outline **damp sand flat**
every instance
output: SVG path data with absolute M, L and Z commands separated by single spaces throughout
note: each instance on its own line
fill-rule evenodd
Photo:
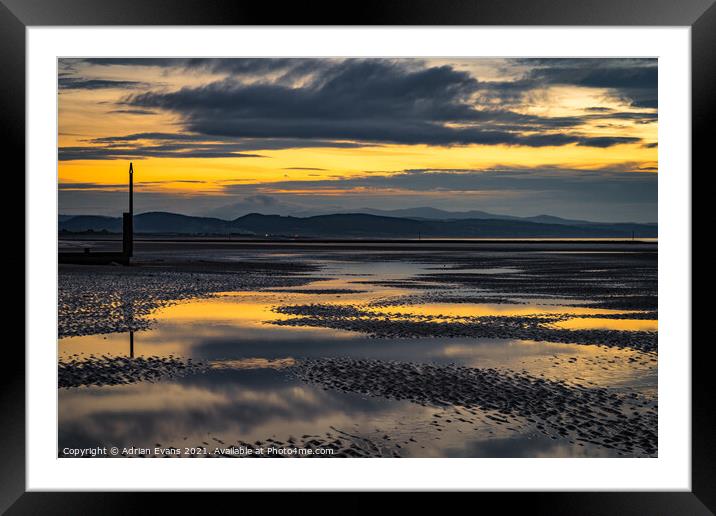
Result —
M 71 375 L 60 391 L 60 445 L 199 446 L 212 452 L 181 456 L 237 456 L 226 449 L 263 446 L 332 449 L 336 457 L 563 456 L 655 456 L 657 444 L 648 429 L 655 428 L 657 344 L 656 337 L 656 254 L 650 251 L 626 255 L 519 252 L 505 247 L 477 252 L 378 249 L 359 254 L 339 249 L 265 251 L 216 246 L 208 251 L 193 242 L 190 264 L 178 259 L 181 248 L 144 250 L 139 243 L 137 268 L 61 268 L 59 362 Z M 449 388 L 441 393 L 434 373 L 414 383 L 404 381 L 402 364 L 475 371 L 493 370 L 518 395 L 528 378 L 544 381 L 551 394 L 540 393 L 548 421 L 515 399 L 508 415 L 488 403 L 499 389 L 494 381 L 481 383 L 480 396 L 470 390 L 451 400 Z M 397 396 L 377 388 L 364 393 L 358 378 L 301 377 L 295 368 L 331 360 L 369 361 L 371 371 L 391 371 L 393 388 L 405 391 Z M 574 393 L 587 397 L 593 417 L 576 409 Z M 420 388 L 437 398 L 405 395 Z M 90 381 L 72 370 L 82 363 Z M 566 425 L 578 427 L 586 424 L 582 437 Z M 635 431 L 648 437 L 641 441 L 632 435 Z M 599 431 L 612 441 L 597 440 Z M 620 410 L 627 423 L 610 410 Z

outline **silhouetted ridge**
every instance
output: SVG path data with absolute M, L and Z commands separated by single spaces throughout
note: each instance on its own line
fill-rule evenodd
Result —
M 251 234 L 265 236 L 354 238 L 522 238 L 580 238 L 632 237 L 657 237 L 658 226 L 649 224 L 620 224 L 590 223 L 578 224 L 574 221 L 563 224 L 528 221 L 524 219 L 461 219 L 441 220 L 395 217 L 357 213 L 322 215 L 299 217 L 251 213 L 230 221 L 215 218 L 197 217 L 164 212 L 149 212 L 134 216 L 134 233 L 203 235 L 220 234 Z M 58 221 L 60 230 L 75 232 L 96 231 L 121 232 L 121 218 L 79 215 Z

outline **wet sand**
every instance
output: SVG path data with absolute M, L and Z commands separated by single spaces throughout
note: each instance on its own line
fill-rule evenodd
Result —
M 59 270 L 58 301 L 58 334 L 60 338 L 70 336 L 143 330 L 148 328 L 151 323 L 150 314 L 158 308 L 183 300 L 211 296 L 219 292 L 253 290 L 300 285 L 309 282 L 301 276 L 314 268 L 304 264 L 281 263 L 275 264 L 254 262 L 232 263 L 214 263 L 190 258 L 180 261 L 169 261 L 162 259 L 139 261 L 131 267 L 61 265 Z
M 179 456 L 245 457 L 247 448 L 331 450 L 330 454 L 271 453 L 272 457 L 523 456 L 656 456 L 657 452 L 656 364 L 658 359 L 656 245 L 619 243 L 517 243 L 455 244 L 449 253 L 411 244 L 366 246 L 361 253 L 324 242 L 320 248 L 279 244 L 280 249 L 244 248 L 231 243 L 138 243 L 136 265 L 129 267 L 59 267 L 59 333 L 60 444 L 132 443 L 144 432 L 104 435 L 91 433 L 111 423 L 112 401 L 146 391 L 144 402 L 156 407 L 140 417 L 187 421 L 143 436 L 144 444 L 181 449 Z M 223 403 L 212 412 L 211 420 L 198 424 L 185 412 L 164 413 L 174 391 Z M 125 356 L 113 343 L 131 329 L 140 344 L 137 355 Z M 261 377 L 269 381 L 258 395 L 240 389 L 246 380 Z M 259 419 L 255 413 L 265 396 L 274 408 Z M 233 405 L 251 407 L 244 415 L 220 415 Z M 173 323 L 181 333 L 166 334 Z M 168 456 L 152 452 L 130 456 Z M 187 453 L 196 447 L 206 452 Z
M 281 307 L 276 308 L 276 312 L 299 316 L 295 318 L 271 322 L 278 325 L 326 327 L 361 332 L 375 338 L 469 337 L 474 338 L 499 338 L 625 347 L 647 352 L 655 351 L 657 347 L 657 333 L 653 331 L 628 331 L 594 329 L 586 330 L 557 328 L 552 324 L 580 317 L 568 313 L 551 316 L 532 315 L 515 317 L 505 316 L 455 317 L 441 314 L 429 315 L 419 315 L 407 313 L 392 313 L 388 316 L 383 313 L 352 307 L 313 304 Z M 629 314 L 615 314 L 615 318 L 625 317 Z
M 555 433 L 577 442 L 587 442 L 618 450 L 631 455 L 649 455 L 655 453 L 657 441 L 656 425 L 657 417 L 654 404 L 635 394 L 624 396 L 611 393 L 606 389 L 589 388 L 576 383 L 571 385 L 504 370 L 466 368 L 452 365 L 444 366 L 386 361 L 339 359 L 304 360 L 292 369 L 299 378 L 331 388 L 373 396 L 405 399 L 415 403 L 463 409 L 465 414 L 458 420 L 468 422 L 480 415 L 470 409 L 475 408 L 493 412 L 484 415 L 498 424 L 510 425 L 516 417 L 524 418 L 545 434 Z
M 68 360 L 60 360 L 58 364 L 58 388 L 69 388 L 95 385 L 100 386 L 125 384 L 146 381 L 151 382 L 188 374 L 194 374 L 205 371 L 206 365 L 193 363 L 191 359 L 183 360 L 172 356 L 168 357 L 134 357 L 130 358 L 105 356 L 97 357 L 92 355 L 88 357 L 73 356 Z

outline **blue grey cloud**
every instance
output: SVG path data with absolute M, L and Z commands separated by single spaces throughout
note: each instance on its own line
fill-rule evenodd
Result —
M 84 140 L 88 145 L 59 147 L 58 156 L 59 161 L 84 160 L 142 159 L 152 157 L 191 158 L 261 158 L 266 157 L 253 151 L 260 151 L 292 148 L 321 147 L 347 148 L 361 146 L 357 143 L 314 140 L 307 142 L 303 140 L 270 138 L 262 139 L 242 139 L 215 137 L 209 137 L 205 135 L 186 133 L 167 133 L 145 132 L 120 136 L 102 137 Z
M 496 87 L 491 83 L 482 83 L 467 72 L 448 66 L 419 67 L 404 60 L 348 59 L 312 69 L 311 80 L 299 86 L 277 82 L 247 83 L 232 77 L 197 87 L 188 87 L 175 91 L 151 91 L 127 96 L 124 102 L 136 108 L 165 110 L 180 116 L 186 130 L 204 135 L 241 138 L 268 138 L 330 139 L 370 142 L 437 145 L 500 144 L 539 147 L 573 144 L 598 147 L 638 142 L 639 138 L 619 136 L 594 138 L 579 132 L 578 127 L 594 117 L 613 118 L 640 118 L 632 114 L 592 114 L 581 117 L 542 117 L 476 105 L 475 98 L 483 89 Z M 516 81 L 524 91 L 528 83 L 535 87 L 534 81 Z M 645 113 L 641 118 L 652 119 L 653 113 Z
M 86 90 L 109 89 L 122 89 L 145 88 L 149 86 L 147 83 L 138 81 L 98 79 L 85 79 L 80 77 L 60 76 L 58 80 L 58 86 L 60 90 Z
M 523 59 L 518 61 L 531 67 L 525 79 L 535 84 L 568 85 L 597 88 L 605 88 L 612 91 L 614 95 L 631 103 L 632 106 L 640 108 L 658 108 L 658 60 L 654 58 L 612 59 L 570 59 Z
M 319 195 L 321 189 L 328 191 L 343 190 L 347 192 L 359 188 L 424 192 L 466 192 L 475 191 L 556 192 L 588 198 L 604 200 L 608 197 L 616 200 L 635 199 L 656 202 L 657 174 L 645 172 L 638 164 L 625 163 L 618 167 L 594 170 L 567 169 L 559 167 L 521 168 L 511 167 L 474 170 L 470 169 L 414 169 L 395 172 L 372 172 L 359 177 L 350 177 L 331 179 L 272 182 L 268 188 L 284 191 L 314 189 Z M 225 186 L 229 192 L 243 192 L 245 188 L 254 189 L 256 185 L 237 185 Z
M 527 66 L 525 74 L 508 81 L 484 81 L 451 65 L 431 66 L 418 59 L 327 59 L 93 58 L 62 61 L 61 88 L 144 88 L 145 92 L 125 95 L 111 112 L 140 115 L 167 112 L 178 116 L 183 134 L 175 137 L 157 135 L 157 140 L 175 139 L 176 147 L 145 148 L 138 144 L 123 154 L 109 146 L 118 142 L 96 140 L 91 150 L 74 147 L 61 150 L 61 159 L 118 159 L 126 157 L 167 156 L 172 152 L 193 157 L 231 157 L 240 150 L 247 152 L 263 150 L 246 144 L 272 141 L 270 148 L 377 145 L 390 143 L 441 145 L 497 144 L 537 147 L 572 145 L 606 148 L 616 145 L 642 142 L 639 138 L 616 134 L 596 136 L 583 133 L 583 125 L 597 120 L 606 129 L 613 122 L 655 123 L 657 119 L 656 111 L 621 112 L 599 107 L 586 108 L 583 115 L 546 117 L 519 113 L 511 109 L 509 99 L 521 99 L 532 91 L 555 83 L 604 88 L 636 105 L 650 106 L 656 97 L 656 59 L 557 59 L 505 60 L 507 64 Z M 119 81 L 76 77 L 81 64 L 97 66 L 137 66 L 209 71 L 224 74 L 226 78 L 198 86 L 176 90 L 154 89 L 139 81 Z M 211 148 L 196 148 L 201 139 L 215 142 Z M 502 105 L 489 101 L 491 97 L 502 98 Z M 130 135 L 111 138 L 130 142 Z

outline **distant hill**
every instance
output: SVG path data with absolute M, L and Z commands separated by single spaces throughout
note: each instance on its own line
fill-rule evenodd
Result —
M 543 214 L 535 216 L 521 216 L 497 214 L 479 210 L 459 211 L 449 211 L 432 207 L 420 207 L 396 209 L 379 209 L 366 207 L 349 209 L 342 209 L 338 207 L 317 207 L 309 208 L 304 205 L 291 204 L 283 202 L 266 203 L 244 200 L 240 202 L 229 204 L 206 211 L 201 216 L 226 220 L 234 220 L 239 217 L 249 214 L 259 213 L 267 215 L 278 215 L 304 218 L 322 215 L 343 214 L 368 214 L 389 217 L 437 220 L 483 219 L 504 220 L 520 220 L 539 223 L 571 225 L 603 225 L 603 222 L 569 219 Z
M 59 216 L 59 230 L 78 232 L 89 231 L 89 230 L 96 231 L 122 232 L 122 219 L 106 216 L 84 215 L 71 217 L 63 216 Z
M 361 213 L 366 213 L 376 215 L 394 217 L 442 220 L 473 219 L 517 220 L 520 218 L 515 216 L 493 214 L 478 210 L 473 210 L 462 212 L 452 212 L 430 207 L 418 207 L 416 208 L 410 208 L 390 210 L 384 210 L 368 208 L 363 208 L 357 211 Z
M 562 223 L 549 222 L 558 218 L 552 217 L 543 222 L 516 218 L 502 219 L 476 218 L 439 220 L 434 219 L 387 216 L 359 213 L 334 214 L 305 217 L 254 214 L 249 214 L 230 221 L 216 218 L 196 217 L 163 212 L 149 212 L 134 216 L 135 233 L 154 234 L 202 235 L 236 234 L 285 237 L 378 238 L 578 238 L 598 238 L 631 237 L 633 232 L 636 237 L 657 237 L 658 227 L 653 224 L 615 224 L 572 221 L 566 220 Z M 80 232 L 93 231 L 121 232 L 121 218 L 79 215 L 58 222 L 60 231 Z
M 358 211 L 362 213 L 367 213 L 384 216 L 440 220 L 481 219 L 506 220 L 511 220 L 533 222 L 547 224 L 552 224 L 586 226 L 622 226 L 624 230 L 629 226 L 656 226 L 656 224 L 620 223 L 607 223 L 582 220 L 569 219 L 548 215 L 542 215 L 522 217 L 509 215 L 494 214 L 478 210 L 474 210 L 461 212 L 454 212 L 428 207 L 420 207 L 418 208 L 413 208 L 390 210 L 381 210 L 368 208 L 364 208 Z

